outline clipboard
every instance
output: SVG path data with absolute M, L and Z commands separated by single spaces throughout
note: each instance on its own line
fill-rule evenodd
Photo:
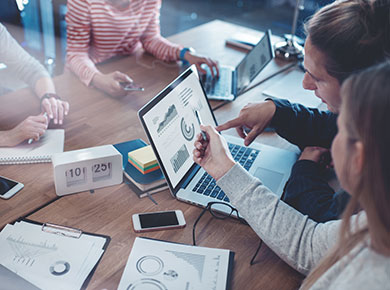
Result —
M 86 289 L 97 267 L 105 253 L 111 240 L 110 236 L 92 233 L 83 231 L 79 229 L 48 223 L 42 223 L 25 218 L 21 217 L 12 223 L 13 225 L 16 222 L 21 222 L 21 221 L 41 226 L 41 230 L 45 232 L 58 235 L 69 238 L 79 239 L 82 235 L 86 235 L 100 237 L 106 240 L 102 248 L 103 253 L 92 269 L 83 283 L 80 289 Z

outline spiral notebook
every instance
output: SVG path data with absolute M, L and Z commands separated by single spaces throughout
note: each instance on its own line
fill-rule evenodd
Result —
M 55 153 L 59 153 L 64 151 L 64 129 L 50 129 L 52 130 L 47 130 L 45 134 L 41 137 L 39 141 L 35 141 L 30 144 L 26 141 L 14 147 L 10 148 L 0 148 L 0 164 L 17 164 L 38 163 L 51 162 L 51 156 Z

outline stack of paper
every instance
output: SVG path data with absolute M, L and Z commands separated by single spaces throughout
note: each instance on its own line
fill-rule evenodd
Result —
M 156 158 L 152 148 L 149 144 L 148 146 L 143 147 L 128 153 L 128 159 L 129 163 L 130 163 L 142 173 L 145 174 L 156 170 L 159 169 L 159 166 Z
M 80 289 L 88 276 L 97 263 L 104 252 L 103 247 L 106 241 L 103 237 L 82 234 L 79 238 L 68 237 L 43 231 L 42 226 L 28 222 L 20 221 L 12 225 L 8 224 L 0 233 L 0 263 L 10 270 L 41 289 Z

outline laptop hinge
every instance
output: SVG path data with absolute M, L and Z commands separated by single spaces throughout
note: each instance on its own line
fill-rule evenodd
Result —
M 237 87 L 237 72 L 238 71 L 234 70 L 232 72 L 232 88 L 231 92 L 233 93 L 234 97 L 237 97 L 238 96 Z
M 185 189 L 197 173 L 201 167 L 200 166 L 196 164 L 193 170 L 191 170 L 191 172 L 183 182 L 180 187 L 180 188 L 184 188 Z

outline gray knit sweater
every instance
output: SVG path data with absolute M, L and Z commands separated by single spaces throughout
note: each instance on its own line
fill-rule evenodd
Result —
M 254 230 L 275 253 L 295 269 L 306 275 L 316 266 L 321 259 L 338 240 L 338 231 L 341 221 L 333 221 L 325 223 L 316 223 L 283 202 L 256 178 L 252 176 L 244 169 L 238 163 L 217 182 L 217 183 L 227 194 L 233 204 Z M 366 242 L 353 249 L 350 254 L 331 267 L 312 287 L 312 289 L 341 289 L 345 290 L 368 289 L 373 290 L 378 289 L 390 289 L 390 258 L 374 252 Z M 366 223 L 366 217 L 363 213 L 352 217 L 352 225 Z
M 37 80 L 43 77 L 49 77 L 49 74 L 41 64 L 24 50 L 9 33 L 5 27 L 0 23 L 0 63 L 4 63 L 7 67 L 7 76 L 9 76 L 11 80 L 16 79 L 21 80 L 27 84 L 33 89 L 34 89 Z M 10 88 L 10 85 L 5 87 Z

